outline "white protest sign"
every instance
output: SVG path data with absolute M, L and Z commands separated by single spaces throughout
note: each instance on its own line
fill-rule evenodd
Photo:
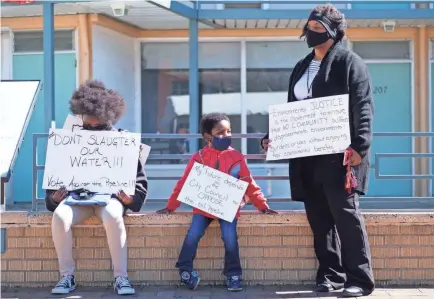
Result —
M 267 160 L 276 160 L 339 153 L 344 152 L 350 144 L 349 109 L 349 98 L 347 94 L 305 100 L 277 105 L 273 105 L 269 107 L 269 139 L 272 141 L 267 153 Z
M 232 222 L 239 208 L 248 186 L 247 182 L 235 178 L 229 175 L 196 162 L 190 172 L 178 197 L 178 200 L 226 221 Z
M 0 176 L 8 179 L 23 139 L 29 121 L 34 107 L 39 88 L 40 81 L 1 81 L 0 84 L 0 145 Z
M 78 130 L 82 130 L 83 123 L 82 118 L 72 115 L 69 114 L 66 119 L 63 128 L 64 129 L 75 131 Z M 151 147 L 145 144 L 141 144 L 139 158 L 142 165 L 143 166 L 144 166 L 150 153 L 151 149 Z
M 64 185 L 69 191 L 83 188 L 93 192 L 108 193 L 116 193 L 122 189 L 129 195 L 134 195 L 140 146 L 140 134 L 114 131 L 92 131 L 82 130 L 74 132 L 70 130 L 58 129 L 51 129 L 49 134 L 43 183 L 43 189 L 58 189 Z

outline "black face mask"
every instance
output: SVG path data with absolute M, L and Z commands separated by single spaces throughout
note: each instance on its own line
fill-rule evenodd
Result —
M 110 126 L 106 124 L 99 125 L 95 126 L 92 126 L 88 124 L 83 124 L 83 128 L 84 130 L 97 131 L 106 131 L 111 130 L 111 126 Z
M 306 29 L 306 31 L 305 35 L 307 44 L 309 48 L 315 47 L 324 43 L 327 42 L 328 39 L 330 39 L 329 33 L 327 31 L 322 33 L 320 33 L 313 31 L 309 29 Z

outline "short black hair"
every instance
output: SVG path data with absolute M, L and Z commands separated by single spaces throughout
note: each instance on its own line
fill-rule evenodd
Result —
M 329 19 L 336 27 L 336 34 L 335 41 L 341 41 L 344 37 L 345 35 L 346 21 L 344 14 L 339 11 L 336 7 L 331 4 L 325 4 L 327 5 L 322 5 L 316 6 L 313 10 L 313 11 L 322 15 Z M 307 22 L 303 29 L 302 35 L 299 37 L 304 37 L 306 33 L 307 27 Z
M 219 113 L 212 113 L 204 115 L 201 119 L 200 124 L 200 131 L 203 137 L 205 133 L 207 133 L 211 135 L 212 129 L 219 123 L 224 120 L 230 122 L 230 119 L 225 114 Z
M 125 105 L 123 97 L 117 92 L 111 89 L 106 88 L 104 84 L 100 81 L 94 80 L 90 80 L 79 86 L 79 88 L 75 90 L 69 102 L 70 106 L 70 111 L 75 115 L 87 115 L 95 117 L 103 123 L 106 124 L 113 125 L 121 118 L 125 111 Z

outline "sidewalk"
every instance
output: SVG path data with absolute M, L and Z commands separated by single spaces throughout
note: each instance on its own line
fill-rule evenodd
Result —
M 1 293 L 1 298 L 6 299 L 50 299 L 54 298 L 61 299 L 111 299 L 115 298 L 160 299 L 224 299 L 228 298 L 233 299 L 267 299 L 278 298 L 285 299 L 322 298 L 326 299 L 342 298 L 340 292 L 329 293 L 329 294 L 311 292 L 307 287 L 303 286 L 299 287 L 293 286 L 246 286 L 243 292 L 231 293 L 227 292 L 225 288 L 221 286 L 212 287 L 208 286 L 203 286 L 194 291 L 189 291 L 184 288 L 172 287 L 144 287 L 136 288 L 136 295 L 123 297 L 115 295 L 112 289 L 108 288 L 80 288 L 68 295 L 64 296 L 60 296 L 50 295 L 50 288 L 28 289 L 9 289 Z M 423 299 L 434 298 L 434 288 L 380 288 L 370 296 L 361 298 L 384 299 Z

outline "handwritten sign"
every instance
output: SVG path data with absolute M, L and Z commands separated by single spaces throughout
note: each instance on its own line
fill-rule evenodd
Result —
M 1 81 L 0 84 L 0 145 L 0 174 L 2 178 L 8 179 L 22 141 L 31 115 L 34 107 L 36 98 L 39 90 L 39 81 Z
M 237 179 L 229 175 L 209 167 L 196 162 L 189 174 L 179 195 L 178 200 L 226 221 L 232 222 L 239 208 L 248 186 L 248 183 Z
M 43 189 L 58 189 L 64 185 L 69 191 L 83 188 L 93 192 L 108 193 L 116 193 L 122 189 L 129 195 L 134 195 L 140 146 L 140 134 L 114 131 L 91 131 L 81 130 L 76 132 L 63 129 L 51 129 L 49 134 L 43 185 Z
M 318 98 L 277 105 L 273 105 L 269 107 L 269 122 L 271 146 L 267 153 L 267 160 L 276 160 L 339 153 L 343 152 L 350 144 L 349 111 L 349 99 L 348 95 L 333 96 Z
M 82 118 L 78 117 L 79 116 L 71 115 L 69 114 L 66 119 L 64 124 L 63 129 L 71 130 L 73 131 L 82 130 L 83 124 Z M 149 156 L 151 149 L 151 147 L 145 144 L 141 144 L 139 158 L 142 165 L 144 167 Z

